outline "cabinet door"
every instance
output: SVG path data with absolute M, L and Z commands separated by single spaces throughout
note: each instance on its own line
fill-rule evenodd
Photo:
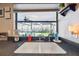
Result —
M 6 12 L 5 15 L 6 20 L 7 19 L 11 19 L 11 13 L 10 12 Z
M 10 7 L 6 7 L 5 10 L 5 12 L 11 12 L 11 8 Z

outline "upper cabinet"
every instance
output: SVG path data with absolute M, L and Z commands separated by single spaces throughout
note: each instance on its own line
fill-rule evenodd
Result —
M 11 19 L 12 15 L 12 10 L 13 12 L 12 7 L 13 9 L 13 4 L 9 4 L 8 3 L 4 4 L 0 4 L 0 8 L 4 9 L 3 10 L 3 17 L 1 18 L 10 19 Z
M 10 12 L 11 11 L 11 7 L 10 6 L 6 6 L 8 7 L 5 7 L 5 12 Z
M 12 7 L 8 6 L 6 7 L 5 8 L 5 18 L 7 19 L 11 19 L 11 8 Z

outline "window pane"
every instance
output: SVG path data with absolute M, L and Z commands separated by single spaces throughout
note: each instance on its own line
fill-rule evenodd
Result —
M 56 21 L 56 12 L 18 12 L 18 21 L 24 21 L 24 20 L 26 16 L 27 21 Z
M 46 22 L 42 23 L 36 22 L 38 23 L 34 22 L 36 23 L 27 23 L 23 22 L 25 23 L 18 23 L 18 27 L 19 33 L 22 32 L 24 36 L 26 33 L 28 37 L 29 33 L 30 34 L 33 36 L 38 36 L 42 35 L 43 36 L 47 36 L 51 33 L 56 33 L 56 23 L 49 23 L 47 22 L 45 23 Z
M 19 29 L 17 30 L 23 31 L 27 31 L 27 32 L 31 31 L 31 23 L 18 23 L 17 28 Z

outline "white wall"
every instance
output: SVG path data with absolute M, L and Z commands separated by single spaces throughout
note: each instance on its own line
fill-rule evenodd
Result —
M 79 22 L 79 9 L 74 12 L 72 11 L 69 11 L 65 17 L 59 14 L 59 36 L 65 38 L 69 40 L 73 40 L 72 41 L 74 40 L 74 42 L 79 42 L 79 38 L 78 41 L 75 39 L 69 31 L 68 28 L 68 26 L 76 23 L 78 24 Z

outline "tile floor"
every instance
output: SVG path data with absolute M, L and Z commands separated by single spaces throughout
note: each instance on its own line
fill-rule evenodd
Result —
M 65 54 L 57 54 L 59 55 L 55 54 L 21 54 L 23 53 L 19 54 L 14 53 L 14 51 L 16 51 L 18 47 L 19 47 L 24 43 L 26 42 L 24 41 L 15 42 L 11 41 L 0 41 L 0 56 L 79 56 L 79 48 L 77 48 L 77 47 L 70 44 L 66 42 L 62 41 L 62 43 L 58 44 L 58 46 L 65 50 L 67 53 Z M 36 42 L 35 41 L 35 43 L 36 43 Z
M 32 53 L 30 54 L 34 53 L 33 54 L 37 53 L 40 54 L 66 54 L 66 51 L 55 43 L 53 42 L 26 42 L 24 43 L 20 46 L 20 47 L 16 49 L 17 50 L 13 52 L 16 53 L 27 53 L 25 54 Z

